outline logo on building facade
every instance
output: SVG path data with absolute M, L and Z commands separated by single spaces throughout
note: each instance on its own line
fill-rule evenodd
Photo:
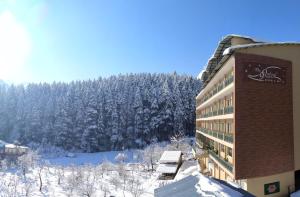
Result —
M 272 183 L 269 183 L 264 185 L 264 194 L 267 195 L 276 193 L 280 192 L 280 182 L 276 182 Z
M 286 76 L 286 68 L 276 66 L 272 66 L 259 64 L 248 64 L 248 65 L 245 70 L 245 72 L 247 76 L 249 79 L 261 82 L 278 83 L 284 84 L 286 79 L 285 74 Z

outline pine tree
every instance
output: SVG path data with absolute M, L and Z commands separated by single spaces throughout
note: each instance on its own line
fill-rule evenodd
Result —
M 200 88 L 200 82 L 193 77 L 175 74 L 147 74 L 143 73 L 114 76 L 107 78 L 100 78 L 96 80 L 78 81 L 69 83 L 35 84 L 22 85 L 18 86 L 0 84 L 0 139 L 10 141 L 18 140 L 23 144 L 28 144 L 32 142 L 59 146 L 69 150 L 79 149 L 89 152 L 97 151 L 118 150 L 128 148 L 142 147 L 149 143 L 167 139 L 175 133 L 181 132 L 192 135 L 195 125 L 195 97 Z

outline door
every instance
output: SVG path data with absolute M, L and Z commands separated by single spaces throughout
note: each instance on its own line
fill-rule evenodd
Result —
M 300 190 L 300 170 L 296 170 L 298 171 L 295 171 L 295 188 L 296 192 L 298 190 Z

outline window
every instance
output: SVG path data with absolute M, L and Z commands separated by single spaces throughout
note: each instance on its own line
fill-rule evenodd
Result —
M 228 133 L 232 133 L 232 123 L 231 122 L 227 122 L 226 125 L 226 132 Z
M 224 122 L 221 122 L 220 125 L 220 131 L 224 132 Z
M 221 152 L 225 152 L 225 146 L 221 144 L 220 143 L 220 148 Z
M 232 149 L 228 147 L 227 149 L 228 155 L 228 156 L 232 157 Z
M 300 190 L 300 170 L 296 170 L 298 171 L 295 171 L 295 184 L 296 190 Z
M 232 106 L 232 95 L 228 97 L 227 96 L 226 103 L 227 108 L 228 106 Z

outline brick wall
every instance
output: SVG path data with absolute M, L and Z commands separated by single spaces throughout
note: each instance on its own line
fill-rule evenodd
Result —
M 234 143 L 235 147 L 235 179 L 243 179 L 270 175 L 294 170 L 293 122 L 292 83 L 292 65 L 289 61 L 263 56 L 235 53 L 235 139 Z M 269 70 L 276 73 L 282 80 L 262 82 L 248 78 L 249 64 L 257 68 L 261 65 L 262 69 L 269 66 L 275 66 L 281 68 L 278 70 Z

